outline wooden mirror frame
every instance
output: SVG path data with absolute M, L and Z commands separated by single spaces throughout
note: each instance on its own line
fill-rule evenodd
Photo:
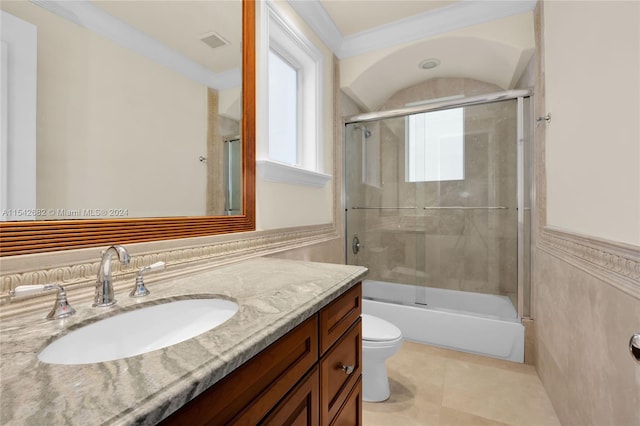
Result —
M 243 0 L 242 15 L 243 52 L 242 75 L 242 117 L 241 121 L 243 158 L 243 214 L 235 216 L 174 217 L 160 218 L 140 218 L 109 220 L 70 220 L 48 221 L 0 222 L 0 256 L 16 255 L 75 249 L 113 244 L 123 244 L 195 237 L 255 230 L 255 26 L 255 0 Z

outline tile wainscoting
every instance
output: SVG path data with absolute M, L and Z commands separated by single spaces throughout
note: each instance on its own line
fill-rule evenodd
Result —
M 563 425 L 605 425 L 630 426 L 640 422 L 640 367 L 629 354 L 628 343 L 632 334 L 640 332 L 640 251 L 638 247 L 605 241 L 545 228 L 535 250 L 534 277 L 536 348 L 536 368 Z

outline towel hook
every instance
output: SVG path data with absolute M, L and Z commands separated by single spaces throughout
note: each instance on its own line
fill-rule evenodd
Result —
M 552 114 L 548 113 L 544 116 L 542 117 L 538 117 L 536 120 L 536 122 L 539 126 L 542 122 L 543 121 L 547 121 L 545 122 L 550 123 L 551 121 L 551 115 Z

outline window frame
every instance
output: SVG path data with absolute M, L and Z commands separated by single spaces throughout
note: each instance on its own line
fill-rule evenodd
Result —
M 265 135 L 257 162 L 258 174 L 264 180 L 314 186 L 323 186 L 332 176 L 323 173 L 324 164 L 323 135 L 323 78 L 324 56 L 320 50 L 297 28 L 286 18 L 271 1 L 266 1 L 263 23 L 265 33 L 266 77 L 264 81 L 268 82 L 269 62 L 269 52 L 273 51 L 298 70 L 298 85 L 299 93 L 298 104 L 297 149 L 296 164 L 287 164 L 271 159 L 269 152 L 269 102 L 268 83 L 264 91 L 266 107 L 265 112 Z

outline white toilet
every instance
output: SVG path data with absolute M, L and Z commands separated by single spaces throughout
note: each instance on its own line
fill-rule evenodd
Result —
M 395 354 L 401 346 L 403 341 L 401 330 L 394 325 L 383 319 L 367 314 L 362 314 L 362 342 L 363 346 L 362 355 L 362 378 L 363 400 L 367 402 L 379 402 L 388 399 L 390 395 L 389 385 L 386 367 L 385 363 L 386 359 Z

